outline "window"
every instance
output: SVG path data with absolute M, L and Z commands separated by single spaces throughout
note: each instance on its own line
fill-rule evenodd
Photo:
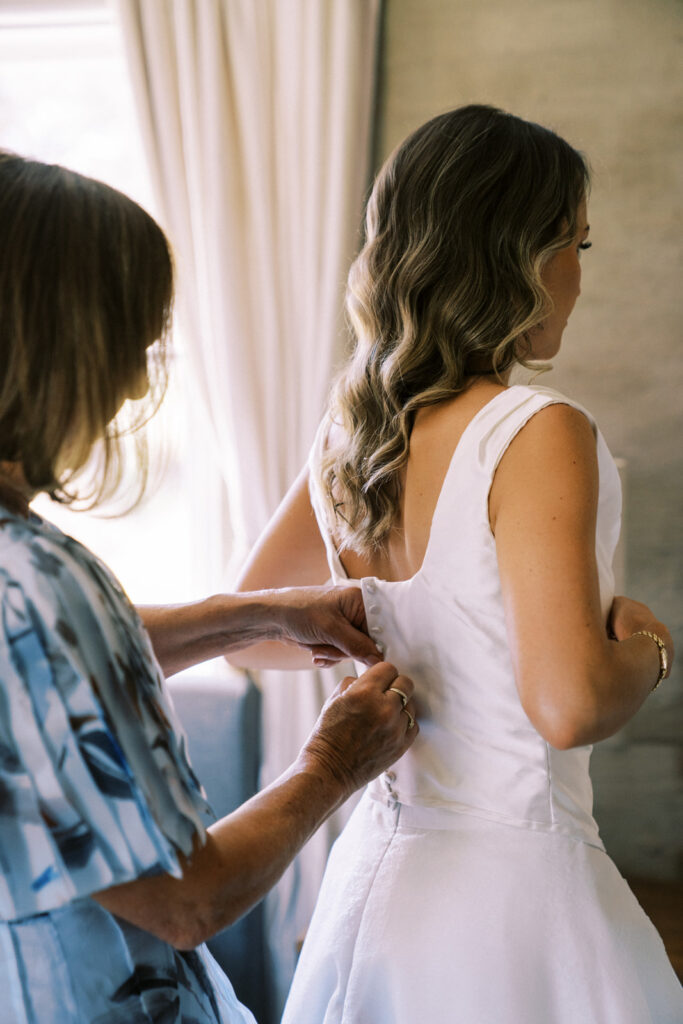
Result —
M 108 5 L 101 0 L 61 1 L 35 0 L 31 2 L 5 4 L 0 17 L 0 146 L 33 158 L 61 163 L 82 173 L 99 178 L 130 195 L 154 215 L 154 201 L 138 128 L 119 28 Z M 202 594 L 202 580 L 197 578 L 193 562 L 190 495 L 196 494 L 197 482 L 186 477 L 197 469 L 188 456 L 190 426 L 184 384 L 182 347 L 177 337 L 169 391 L 160 412 L 148 427 L 152 473 L 162 461 L 165 467 L 160 481 L 129 515 L 113 518 L 104 510 L 88 513 L 69 510 L 42 496 L 33 504 L 37 511 L 96 551 L 118 576 L 132 599 L 139 603 L 183 601 Z

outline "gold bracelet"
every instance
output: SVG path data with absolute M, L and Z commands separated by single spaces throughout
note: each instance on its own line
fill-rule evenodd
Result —
M 651 692 L 657 689 L 668 670 L 668 656 L 665 644 L 661 637 L 654 633 L 646 630 L 640 630 L 631 635 L 636 636 L 643 635 L 648 637 L 656 643 L 658 649 L 660 666 L 658 678 L 653 687 Z

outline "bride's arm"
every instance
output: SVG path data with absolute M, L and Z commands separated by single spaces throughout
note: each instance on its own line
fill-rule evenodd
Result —
M 567 405 L 553 405 L 538 412 L 512 441 L 497 470 L 490 494 L 490 519 L 495 538 L 509 641 L 520 699 L 532 723 L 550 744 L 561 749 L 591 743 L 613 734 L 627 722 L 646 699 L 658 677 L 660 652 L 649 637 L 631 635 L 637 630 L 651 630 L 666 642 L 670 659 L 673 653 L 669 632 L 644 605 L 628 602 L 628 626 L 620 622 L 614 631 L 621 642 L 608 638 L 601 610 L 595 544 L 598 491 L 597 449 L 590 425 L 581 413 Z
M 315 586 L 327 583 L 330 579 L 325 547 L 310 500 L 308 485 L 308 466 L 304 466 L 257 542 L 239 576 L 236 587 L 237 592 L 257 591 L 294 586 Z M 227 655 L 233 665 L 246 668 L 311 669 L 313 665 L 310 653 L 277 642 L 266 642 Z

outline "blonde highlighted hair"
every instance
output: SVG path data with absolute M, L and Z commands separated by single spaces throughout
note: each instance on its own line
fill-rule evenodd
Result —
M 589 170 L 583 157 L 552 131 L 486 105 L 469 105 L 435 117 L 411 134 L 390 156 L 377 177 L 366 208 L 366 241 L 349 274 L 346 309 L 355 340 L 353 357 L 334 385 L 326 421 L 327 437 L 315 475 L 330 529 L 342 547 L 366 554 L 382 548 L 395 521 L 399 506 L 401 470 L 407 459 L 414 416 L 418 409 L 456 396 L 477 374 L 502 374 L 516 362 L 526 363 L 528 333 L 541 325 L 553 308 L 540 273 L 549 256 L 573 241 L 578 209 L 589 188 Z
M 166 339 L 170 325 L 173 297 L 173 267 L 169 244 L 156 222 L 132 200 L 102 183 L 63 168 L 0 151 L 0 462 L 19 463 L 32 490 L 46 491 L 63 503 L 74 499 L 72 484 L 87 462 L 94 443 L 101 439 L 99 469 L 90 496 L 93 503 L 114 489 L 121 476 L 120 424 L 115 417 L 123 401 L 132 393 L 144 394 L 147 401 L 138 403 L 135 422 L 127 424 L 126 432 L 132 431 L 155 411 L 167 382 Z M 146 467 L 143 443 L 139 454 L 142 470 Z

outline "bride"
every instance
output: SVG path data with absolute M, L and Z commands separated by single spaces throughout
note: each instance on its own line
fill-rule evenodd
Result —
M 513 366 L 554 357 L 580 290 L 580 254 L 590 247 L 586 205 L 590 177 L 583 157 L 551 131 L 489 107 L 469 106 L 435 117 L 399 145 L 378 176 L 367 209 L 366 242 L 350 273 L 347 306 L 356 341 L 355 354 L 337 382 L 309 461 L 264 534 L 243 574 L 241 589 L 360 580 L 371 635 L 387 658 L 414 679 L 422 733 L 395 768 L 369 786 L 331 856 L 284 1016 L 285 1024 L 672 1024 L 683 1020 L 683 996 L 659 937 L 606 853 L 592 814 L 590 745 L 620 730 L 668 673 L 673 653 L 670 632 L 643 603 L 615 595 L 611 563 L 619 531 L 621 496 L 615 464 L 589 412 L 551 389 L 509 383 Z M 249 654 L 251 665 L 272 663 L 272 644 Z M 331 652 L 320 646 L 314 660 L 323 666 Z M 291 667 L 305 664 L 305 656 L 289 653 Z

